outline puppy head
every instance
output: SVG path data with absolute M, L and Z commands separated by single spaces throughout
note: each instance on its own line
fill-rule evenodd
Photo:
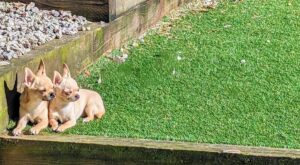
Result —
M 79 88 L 76 81 L 71 77 L 69 69 L 67 65 L 65 63 L 63 66 L 63 75 L 61 76 L 59 72 L 55 71 L 54 73 L 53 84 L 54 84 L 56 93 L 59 98 L 66 102 L 72 102 L 77 101 L 80 97 L 79 92 Z
M 37 74 L 34 74 L 30 69 L 26 67 L 25 70 L 25 78 L 24 85 L 33 92 L 36 96 L 42 100 L 47 101 L 48 101 L 52 100 L 55 96 L 53 83 L 52 83 L 51 79 L 46 76 L 45 66 L 43 61 L 41 60 L 38 70 Z

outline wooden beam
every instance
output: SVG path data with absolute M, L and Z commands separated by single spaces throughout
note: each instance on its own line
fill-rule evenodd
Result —
M 232 145 L 214 144 L 204 144 L 184 142 L 158 141 L 141 139 L 119 138 L 111 138 L 95 136 L 61 135 L 22 136 L 17 138 L 12 136 L 2 135 L 0 138 L 0 162 L 13 163 L 20 163 L 24 162 L 31 163 L 37 163 L 61 161 L 68 163 L 72 162 L 101 163 L 107 162 L 114 163 L 141 163 L 160 164 L 171 163 L 188 164 L 192 163 L 203 164 L 255 164 L 300 164 L 300 150 L 292 149 L 285 149 L 262 147 L 252 147 Z
M 110 21 L 112 21 L 117 18 L 121 16 L 123 14 L 127 12 L 136 6 L 137 6 L 142 3 L 148 1 L 146 0 L 109 0 L 109 17 Z
M 116 19 L 117 18 L 116 9 L 116 0 L 109 0 L 109 21 L 112 21 Z

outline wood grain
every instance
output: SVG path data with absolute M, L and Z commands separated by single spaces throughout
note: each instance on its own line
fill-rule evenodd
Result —
M 121 138 L 111 138 L 95 136 L 61 135 L 51 135 L 29 136 L 14 137 L 3 135 L 0 138 L 0 162 L 11 163 L 11 158 L 16 162 L 27 161 L 36 163 L 45 162 L 53 163 L 58 157 L 62 162 L 66 162 L 104 163 L 108 164 L 121 162 L 125 164 L 139 163 L 162 164 L 176 163 L 183 164 L 189 163 L 224 164 L 275 164 L 279 163 L 286 164 L 295 164 L 300 163 L 300 150 L 294 149 L 286 149 L 262 147 L 253 147 L 232 145 L 214 144 L 204 144 L 184 142 L 158 141 L 141 139 Z
M 119 17 L 123 14 L 127 12 L 136 6 L 148 0 L 109 0 L 109 4 L 110 16 L 109 16 L 111 21 Z

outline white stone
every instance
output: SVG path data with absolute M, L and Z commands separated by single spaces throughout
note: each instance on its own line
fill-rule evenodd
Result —
M 245 58 L 244 60 L 243 58 L 241 61 L 241 64 L 245 64 L 246 62 Z
M 79 29 L 85 29 L 84 25 L 88 22 L 85 17 L 72 15 L 70 11 L 42 10 L 38 9 L 33 2 L 27 5 L 22 3 L 14 3 L 0 2 L 0 48 L 1 52 L 0 56 L 0 60 L 8 60 L 13 57 L 15 58 L 26 53 L 32 48 L 45 43 L 56 38 L 60 38 L 64 35 L 73 35 L 77 33 Z M 13 42 L 12 46 L 9 45 L 8 42 Z

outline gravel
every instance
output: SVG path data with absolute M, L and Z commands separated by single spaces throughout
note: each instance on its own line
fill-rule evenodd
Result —
M 19 3 L 14 3 L 0 2 L 0 61 L 7 61 L 13 58 L 17 58 L 25 54 L 36 47 L 54 39 L 60 39 L 64 35 L 73 35 L 81 31 L 90 30 L 90 27 L 84 27 L 88 22 L 85 17 L 73 15 L 70 11 L 42 10 L 36 7 L 33 2 L 29 4 Z M 6 64 L 9 62 L 3 62 L 1 64 Z

